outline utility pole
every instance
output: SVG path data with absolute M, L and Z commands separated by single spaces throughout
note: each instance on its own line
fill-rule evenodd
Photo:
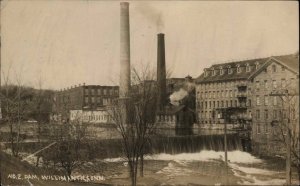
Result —
M 226 184 L 228 184 L 228 162 L 227 158 L 228 160 L 227 155 L 227 125 L 225 121 L 224 126 L 224 145 L 225 157 L 225 161 L 226 175 Z
M 290 94 L 289 95 L 288 90 L 284 90 L 284 92 L 275 93 L 271 93 L 270 96 L 276 96 L 280 97 L 282 102 L 287 102 L 288 104 L 288 112 L 287 129 L 286 146 L 286 185 L 291 185 L 291 126 L 290 122 L 291 124 L 290 118 L 291 120 L 291 113 L 290 102 L 291 104 L 290 96 L 294 96 L 294 94 Z M 287 99 L 288 100 L 284 101 L 283 97 L 284 95 Z
M 287 147 L 286 152 L 287 150 L 286 154 L 287 158 L 286 159 L 286 183 L 287 185 L 291 185 L 291 139 L 290 122 L 290 118 L 288 118 L 287 129 Z
M 225 109 L 222 109 L 221 112 L 222 113 L 220 117 L 220 115 L 218 115 L 218 118 L 221 119 L 223 118 L 224 120 L 224 145 L 225 161 L 225 166 L 226 176 L 225 174 L 226 178 L 226 185 L 228 185 L 228 164 L 227 149 L 227 126 L 226 122 L 228 117 L 227 118 L 227 113 Z

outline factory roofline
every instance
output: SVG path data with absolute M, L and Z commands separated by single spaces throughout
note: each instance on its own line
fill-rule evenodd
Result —
M 197 84 L 213 82 L 218 82 L 236 80 L 245 80 L 253 78 L 270 64 L 273 62 L 279 63 L 281 65 L 295 73 L 299 74 L 299 53 L 295 54 L 286 55 L 278 56 L 274 56 L 265 58 L 255 59 L 246 60 L 227 63 L 214 64 L 209 68 L 204 69 L 204 73 L 201 74 L 195 81 Z M 231 73 L 228 73 L 228 69 L 231 69 Z M 237 68 L 241 68 L 239 73 Z M 220 74 L 222 69 L 224 74 Z M 245 69 L 248 68 L 248 70 Z

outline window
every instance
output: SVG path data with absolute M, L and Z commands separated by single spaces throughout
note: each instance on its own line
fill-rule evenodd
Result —
M 85 89 L 85 95 L 88 95 L 89 94 L 89 90 L 87 89 Z
M 251 70 L 249 64 L 246 64 L 246 72 L 250 72 Z
M 107 95 L 107 90 L 105 89 L 103 89 L 103 94 L 106 95 Z
M 215 76 L 216 74 L 215 70 L 213 69 L 215 68 L 210 69 L 212 70 L 212 76 Z
M 217 106 L 219 109 L 219 101 L 217 101 Z
M 256 96 L 256 105 L 260 105 L 260 97 L 258 96 Z
M 281 85 L 282 87 L 286 87 L 286 81 L 283 77 L 283 79 L 281 79 Z
M 241 69 L 240 65 L 237 65 L 237 73 L 241 73 Z
M 224 68 L 220 67 L 220 75 L 223 75 L 224 73 L 223 69 Z
M 107 105 L 107 99 L 104 98 L 103 101 L 103 105 Z
M 228 74 L 232 74 L 232 70 L 230 66 L 228 66 Z
M 277 65 L 272 65 L 272 72 L 276 72 L 277 71 L 276 66 Z
M 283 115 L 282 116 L 282 112 L 283 111 L 279 110 L 279 118 L 281 119 Z
M 277 114 L 277 110 L 273 110 L 273 119 L 277 119 L 278 118 Z
M 91 95 L 94 95 L 94 89 L 91 89 Z
M 294 108 L 292 109 L 291 110 L 291 115 L 290 117 L 293 121 L 296 117 L 295 113 L 296 113 Z
M 260 123 L 257 123 L 257 134 L 260 134 L 261 132 Z
M 98 91 L 98 95 L 101 95 L 101 89 L 96 90 Z
M 208 72 L 207 69 L 204 69 L 204 76 L 207 77 L 208 76 Z
M 260 110 L 256 110 L 256 119 L 259 120 L 260 118 Z
M 270 123 L 266 122 L 268 123 L 265 123 L 265 133 L 268 134 L 269 132 L 269 128 L 268 124 Z
M 287 111 L 285 110 L 283 110 L 283 119 L 286 119 L 287 117 Z
M 276 80 L 274 80 L 272 81 L 273 87 L 273 88 L 277 88 L 277 84 Z
M 273 96 L 273 105 L 277 105 L 277 97 L 275 96 Z
M 268 96 L 266 94 L 264 97 L 264 105 L 266 105 L 267 107 L 268 103 Z
M 91 97 L 92 104 L 93 103 L 95 103 L 95 97 Z
M 248 106 L 251 107 L 251 99 L 249 99 L 248 102 Z
M 265 110 L 265 117 L 263 117 L 267 120 L 269 118 L 268 114 L 268 110 Z
M 224 107 L 224 101 L 221 101 L 221 107 Z
M 264 88 L 267 89 L 268 89 L 268 81 L 266 79 L 264 82 Z
M 257 62 L 255 63 L 256 69 L 258 69 L 260 65 L 259 62 Z
M 88 97 L 85 97 L 85 103 L 88 103 L 89 101 Z
M 110 95 L 113 95 L 113 89 L 110 89 L 109 92 Z
M 260 85 L 259 81 L 256 81 L 256 88 L 258 89 Z

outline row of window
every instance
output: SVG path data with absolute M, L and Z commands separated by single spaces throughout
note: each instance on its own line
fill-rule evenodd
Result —
M 92 115 L 88 116 L 87 115 L 83 116 L 83 119 L 86 121 L 111 121 L 113 120 L 112 116 L 108 115 Z
M 233 100 L 211 101 L 207 101 L 197 102 L 197 105 L 198 109 L 211 109 L 216 108 L 239 107 L 251 107 L 251 99 L 248 99 L 247 103 L 245 102 L 240 102 L 237 100 Z
M 274 89 L 278 87 L 278 81 L 274 80 L 271 81 L 265 80 L 261 82 L 260 81 L 256 81 L 255 85 L 258 90 L 260 88 L 263 87 L 266 89 L 271 88 L 275 88 Z M 286 82 L 288 81 L 284 78 L 282 78 L 281 81 L 281 87 L 287 87 L 287 85 L 291 85 L 294 86 L 295 84 L 295 79 L 293 78 L 290 79 L 290 82 Z M 272 83 L 272 86 L 270 87 L 270 83 Z
M 100 88 L 102 89 L 85 89 L 85 95 L 97 95 L 95 94 L 100 95 L 116 95 L 118 94 L 118 90 L 114 89 L 109 88 L 111 89 Z
M 278 128 L 275 128 L 271 127 L 271 123 L 262 123 L 258 122 L 256 125 L 256 133 L 259 134 L 266 134 L 273 133 L 273 135 L 278 135 Z M 282 128 L 284 136 L 285 135 L 287 134 L 286 128 Z
M 211 83 L 202 84 L 198 85 L 199 89 L 203 89 L 216 88 L 223 88 L 236 87 L 238 85 L 245 84 L 248 82 L 242 81 L 233 81 L 229 82 L 225 82 Z
M 262 110 L 258 110 L 260 109 L 256 110 L 256 114 L 255 116 L 256 120 L 260 120 L 262 119 L 266 120 L 271 119 L 276 120 L 287 119 L 289 114 L 286 109 L 274 109 L 273 111 L 271 110 L 266 109 L 261 111 Z M 292 109 L 290 115 L 290 119 L 295 119 L 295 110 Z
M 225 73 L 225 69 L 221 66 L 219 66 L 216 70 L 214 67 L 210 69 L 210 70 L 212 74 L 212 76 L 214 76 L 218 74 L 219 71 L 219 75 L 224 75 Z M 227 67 L 226 65 L 227 73 L 227 74 L 231 74 L 233 73 L 233 69 L 229 64 Z M 238 64 L 236 65 L 237 73 L 241 73 L 242 72 L 242 68 L 240 64 Z M 251 70 L 251 66 L 248 64 L 246 64 L 246 72 L 250 72 Z M 209 75 L 209 71 L 206 69 L 204 69 L 205 73 L 205 77 L 207 77 Z M 259 67 L 259 63 L 257 61 L 255 69 L 256 68 L 257 69 Z
M 218 74 L 220 75 L 224 75 L 225 73 L 225 69 L 221 66 L 219 66 L 219 67 L 215 69 L 214 67 L 209 70 L 208 69 L 204 69 L 204 75 L 206 78 L 209 74 L 209 71 L 211 71 L 211 75 L 214 76 Z M 231 74 L 233 73 L 233 69 L 229 64 L 227 67 L 226 65 L 227 74 Z M 237 73 L 241 73 L 242 72 L 242 68 L 240 64 L 238 64 L 236 65 Z M 250 72 L 252 70 L 250 65 L 248 64 L 246 64 L 245 70 L 246 72 Z M 277 68 L 277 67 L 274 63 L 271 68 L 273 70 L 270 70 L 274 73 L 278 71 Z M 259 62 L 256 62 L 255 65 L 255 70 L 259 68 L 260 66 Z M 281 66 L 281 71 L 285 71 L 285 67 L 283 66 Z M 265 68 L 265 72 L 268 72 L 268 68 Z
M 215 111 L 200 111 L 202 112 L 198 113 L 198 118 L 201 119 L 210 119 L 214 118 L 212 119 L 218 118 L 217 115 L 217 114 L 221 114 Z M 246 114 L 239 114 L 239 117 L 247 116 Z M 250 117 L 252 118 L 251 110 L 248 114 L 249 118 Z
M 230 97 L 235 97 L 239 95 L 243 95 L 246 96 L 247 94 L 247 92 L 241 91 L 243 92 L 239 92 L 236 90 L 222 90 L 220 91 L 209 91 L 201 92 L 197 92 L 197 97 L 202 99 L 211 98 L 220 98 L 225 97 L 223 98 Z M 249 89 L 248 92 L 252 90 L 250 89 Z
M 109 98 L 93 97 L 91 97 L 91 103 L 95 104 L 94 103 L 102 104 L 101 103 L 104 105 L 111 105 L 113 103 L 113 99 Z M 89 97 L 85 97 L 85 104 L 86 104 L 90 103 L 89 101 Z M 101 101 L 102 99 L 102 102 Z
M 172 122 L 175 122 L 176 120 L 176 116 L 174 115 L 158 115 L 157 117 L 156 115 L 156 120 L 159 122 L 170 122 L 168 121 Z
M 263 101 L 265 106 L 272 105 L 276 106 L 277 104 L 278 106 L 278 97 L 276 96 L 271 96 L 265 95 L 264 97 L 264 101 Z M 258 106 L 262 105 L 261 102 L 261 96 L 257 95 L 256 98 L 256 105 Z M 272 101 L 272 103 L 269 102 Z

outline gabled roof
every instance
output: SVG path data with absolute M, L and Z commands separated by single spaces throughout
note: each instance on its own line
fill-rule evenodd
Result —
M 208 71 L 212 71 L 209 69 L 213 69 L 216 70 L 216 74 L 214 75 L 209 74 L 206 78 L 204 73 L 203 73 L 197 78 L 196 79 L 196 83 L 205 83 L 219 81 L 233 80 L 242 79 L 247 79 L 251 76 L 250 75 L 257 71 L 259 69 L 256 69 L 256 64 L 259 63 L 260 67 L 267 61 L 267 58 L 262 58 L 258 59 L 253 59 L 249 60 L 241 61 L 226 63 L 216 64 L 207 69 Z M 242 67 L 242 72 L 238 73 L 237 70 L 237 66 L 239 65 L 241 69 Z M 232 72 L 230 75 L 228 72 L 228 67 L 232 68 Z M 250 66 L 250 70 L 248 73 L 246 70 L 246 66 Z M 223 70 L 223 75 L 220 75 L 220 68 L 224 69 Z
M 246 79 L 250 79 L 254 77 L 262 71 L 270 64 L 275 61 L 276 62 L 284 66 L 295 73 L 299 74 L 299 54 L 292 54 L 290 55 L 274 56 L 266 58 L 254 59 L 249 60 L 241 61 L 226 63 L 216 64 L 207 69 L 205 69 L 211 73 L 209 75 L 205 77 L 205 73 L 203 73 L 197 78 L 196 79 L 196 83 L 206 83 L 220 81 L 225 81 Z M 237 66 L 239 66 L 243 69 L 241 73 L 237 73 Z M 224 69 L 224 74 L 220 76 L 220 68 Z M 230 75 L 228 72 L 228 67 L 232 68 L 232 72 Z M 212 69 L 217 71 L 215 75 L 211 74 Z M 250 70 L 248 73 L 246 70 L 246 66 L 250 66 Z M 256 64 L 259 63 L 259 67 L 260 68 L 256 69 Z
M 290 70 L 297 72 L 299 75 L 299 54 L 294 54 L 290 55 L 278 56 L 272 57 L 276 60 L 287 67 L 291 69 Z
M 254 73 L 250 76 L 249 77 L 248 79 L 252 79 L 253 78 L 261 72 L 271 64 L 274 62 L 279 64 L 283 66 L 289 70 L 297 74 L 299 74 L 299 62 L 298 55 L 297 55 L 291 54 L 293 55 L 276 56 L 268 58 L 268 59 L 264 65 Z

